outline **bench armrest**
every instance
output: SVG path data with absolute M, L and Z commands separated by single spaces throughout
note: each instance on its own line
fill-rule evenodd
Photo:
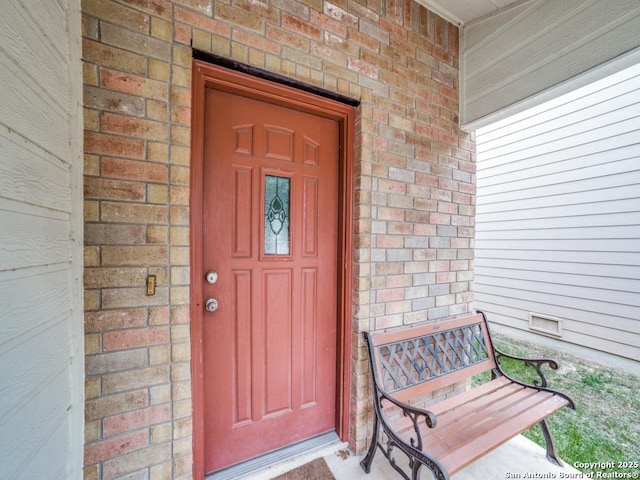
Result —
M 378 389 L 378 393 L 380 396 L 380 400 L 379 404 L 381 409 L 383 408 L 382 400 L 386 400 L 390 402 L 401 409 L 403 416 L 409 418 L 411 421 L 416 437 L 410 439 L 411 446 L 419 450 L 422 450 L 422 437 L 420 429 L 420 420 L 424 418 L 424 423 L 430 428 L 434 428 L 437 424 L 437 416 L 431 411 L 410 405 L 396 399 L 383 391 Z
M 542 370 L 543 365 L 547 364 L 552 370 L 557 370 L 558 366 L 557 362 L 551 359 L 541 358 L 540 359 L 534 358 L 528 358 L 512 355 L 501 351 L 494 346 L 495 357 L 498 364 L 498 366 L 501 358 L 506 358 L 523 362 L 525 366 L 533 367 L 540 378 L 540 381 L 534 380 L 534 385 L 546 388 L 547 386 L 547 382 Z M 504 374 L 504 373 L 499 366 L 500 371 Z

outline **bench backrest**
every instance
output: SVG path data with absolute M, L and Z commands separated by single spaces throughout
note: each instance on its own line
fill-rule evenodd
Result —
M 389 331 L 365 333 L 377 388 L 405 402 L 414 397 L 417 391 L 421 394 L 463 381 L 471 376 L 495 368 L 496 364 L 490 338 L 485 319 L 481 314 L 476 314 L 437 322 L 405 327 Z

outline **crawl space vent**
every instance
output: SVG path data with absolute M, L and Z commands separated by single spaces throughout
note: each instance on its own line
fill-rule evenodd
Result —
M 536 332 L 557 337 L 562 337 L 562 330 L 561 319 L 541 314 L 531 313 L 529 315 L 529 329 Z

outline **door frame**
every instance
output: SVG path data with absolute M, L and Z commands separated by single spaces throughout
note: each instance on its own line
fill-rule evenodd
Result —
M 313 93 L 238 71 L 194 59 L 192 65 L 192 112 L 191 135 L 190 198 L 191 271 L 190 276 L 191 357 L 193 420 L 193 474 L 195 479 L 204 479 L 204 451 L 205 447 L 204 414 L 203 321 L 203 293 L 196 285 L 201 285 L 205 274 L 202 270 L 202 239 L 204 136 L 204 107 L 205 89 L 210 88 L 276 104 L 319 116 L 337 120 L 339 127 L 339 164 L 338 260 L 337 311 L 336 431 L 341 440 L 348 441 L 350 418 L 352 279 L 353 253 L 353 155 L 355 123 L 355 108 L 351 105 Z

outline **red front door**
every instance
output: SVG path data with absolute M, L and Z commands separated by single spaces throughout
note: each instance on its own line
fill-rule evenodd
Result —
M 202 289 L 205 299 L 216 298 L 217 310 L 203 314 L 203 339 L 205 472 L 211 472 L 321 433 L 335 429 L 336 374 L 338 201 L 338 125 L 336 121 L 258 100 L 207 88 L 205 96 L 202 243 L 203 272 L 216 271 L 218 280 L 210 284 L 204 279 Z

